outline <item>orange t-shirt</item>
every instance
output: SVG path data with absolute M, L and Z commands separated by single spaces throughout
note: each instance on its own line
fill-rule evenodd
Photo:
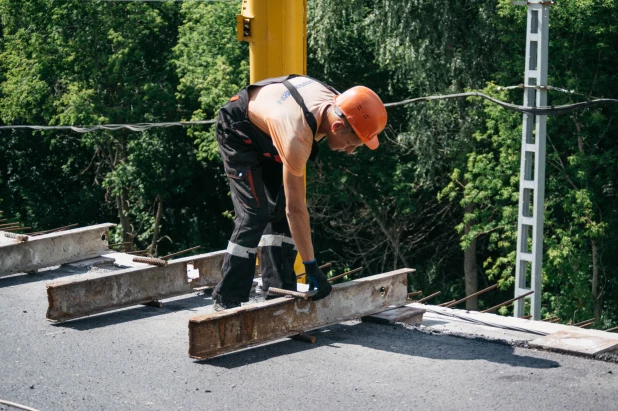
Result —
M 270 136 L 284 164 L 293 175 L 303 176 L 305 166 L 310 155 L 314 137 L 310 128 L 304 117 L 302 109 L 296 102 L 283 83 L 277 83 L 250 90 L 248 109 L 249 120 L 262 131 Z M 288 80 L 296 88 L 303 99 L 307 108 L 314 116 L 319 128 L 324 113 L 330 105 L 334 104 L 334 93 L 318 82 L 307 77 L 300 76 Z

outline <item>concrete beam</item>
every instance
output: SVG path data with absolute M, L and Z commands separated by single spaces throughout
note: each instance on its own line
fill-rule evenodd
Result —
M 195 288 L 213 287 L 221 280 L 221 268 L 225 251 L 216 252 L 192 256 L 170 261 L 166 267 L 151 266 L 144 264 L 127 269 L 105 273 L 80 275 L 79 279 L 55 282 L 47 285 L 48 303 L 47 319 L 54 321 L 64 321 L 166 298 L 172 297 L 193 292 Z M 196 271 L 191 272 L 197 278 L 189 279 L 188 267 L 190 263 Z
M 96 257 L 108 252 L 108 244 L 109 228 L 116 225 L 107 223 L 97 225 L 72 229 L 64 231 L 29 237 L 28 242 L 22 242 L 5 237 L 0 231 L 0 277 L 12 274 L 31 271 L 47 267 L 73 262 L 84 259 Z
M 189 355 L 194 358 L 205 359 L 282 338 L 294 336 L 302 332 L 369 315 L 405 304 L 407 295 L 407 275 L 414 269 L 403 269 L 334 285 L 331 295 L 325 299 L 314 302 L 283 297 L 239 308 L 193 317 L 189 322 Z

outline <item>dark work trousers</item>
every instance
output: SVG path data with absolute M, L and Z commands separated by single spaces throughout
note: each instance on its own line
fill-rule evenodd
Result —
M 250 122 L 247 115 L 248 87 L 232 97 L 219 113 L 216 128 L 216 136 L 228 179 L 235 212 L 235 227 L 229 242 L 222 269 L 222 280 L 215 289 L 213 296 L 223 302 L 244 302 L 248 301 L 256 266 L 256 252 L 261 239 L 261 260 L 263 289 L 274 287 L 295 291 L 297 282 L 293 267 L 297 252 L 292 239 L 285 211 L 286 204 L 282 178 L 283 165 L 270 137 Z M 289 76 L 257 83 L 252 86 L 262 86 L 286 80 Z

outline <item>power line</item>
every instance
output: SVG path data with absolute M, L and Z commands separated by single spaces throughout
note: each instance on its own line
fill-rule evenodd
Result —
M 94 2 L 222 2 L 226 1 L 231 2 L 239 2 L 239 3 L 243 0 L 87 0 L 85 1 Z
M 203 125 L 213 124 L 217 121 L 215 120 L 205 120 L 201 121 L 184 121 L 174 122 L 152 123 L 122 124 L 109 124 L 86 126 L 48 126 L 26 125 L 18 125 L 0 126 L 0 130 L 5 129 L 23 129 L 46 130 L 70 130 L 81 133 L 86 133 L 99 130 L 107 130 L 114 131 L 122 129 L 127 129 L 132 131 L 141 132 L 153 128 L 164 128 L 178 126 Z
M 595 99 L 583 102 L 557 106 L 537 107 L 529 107 L 512 104 L 497 99 L 477 91 L 470 92 L 441 95 L 428 96 L 404 100 L 398 102 L 386 103 L 384 107 L 397 107 L 427 101 L 443 100 L 467 97 L 480 97 L 488 100 L 508 110 L 533 115 L 557 115 L 564 114 L 591 106 L 603 104 L 618 104 L 618 99 L 602 98 Z M 155 123 L 119 124 L 109 124 L 85 126 L 48 126 L 26 125 L 16 125 L 0 126 L 0 130 L 13 129 L 56 130 L 69 130 L 81 133 L 86 133 L 99 130 L 104 130 L 113 131 L 123 129 L 140 132 L 153 128 L 164 128 L 178 126 L 205 125 L 215 124 L 216 120 L 193 121 L 186 121 Z M 548 86 L 544 86 L 549 90 L 553 90 L 573 94 L 578 94 L 564 89 Z M 498 87 L 503 89 L 526 88 L 537 88 L 534 86 L 520 86 Z M 132 0 L 115 0 L 118 1 L 134 1 Z M 142 1 L 151 1 L 149 0 L 139 0 Z
M 557 106 L 537 107 L 529 107 L 512 104 L 497 99 L 480 92 L 472 91 L 473 92 L 460 93 L 445 95 L 428 96 L 405 100 L 399 102 L 389 103 L 385 104 L 385 107 L 395 107 L 425 101 L 440 100 L 467 97 L 480 97 L 488 100 L 506 109 L 522 113 L 534 115 L 554 115 L 565 114 L 577 110 L 585 108 L 589 106 L 603 104 L 618 104 L 618 99 L 611 99 L 607 98 L 590 100 L 590 101 L 569 104 Z

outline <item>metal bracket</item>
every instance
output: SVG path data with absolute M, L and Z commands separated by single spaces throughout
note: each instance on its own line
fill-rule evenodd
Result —
M 252 40 L 251 32 L 251 28 L 253 17 L 248 17 L 241 14 L 237 14 L 236 17 L 236 37 L 239 42 L 246 41 L 248 42 Z

